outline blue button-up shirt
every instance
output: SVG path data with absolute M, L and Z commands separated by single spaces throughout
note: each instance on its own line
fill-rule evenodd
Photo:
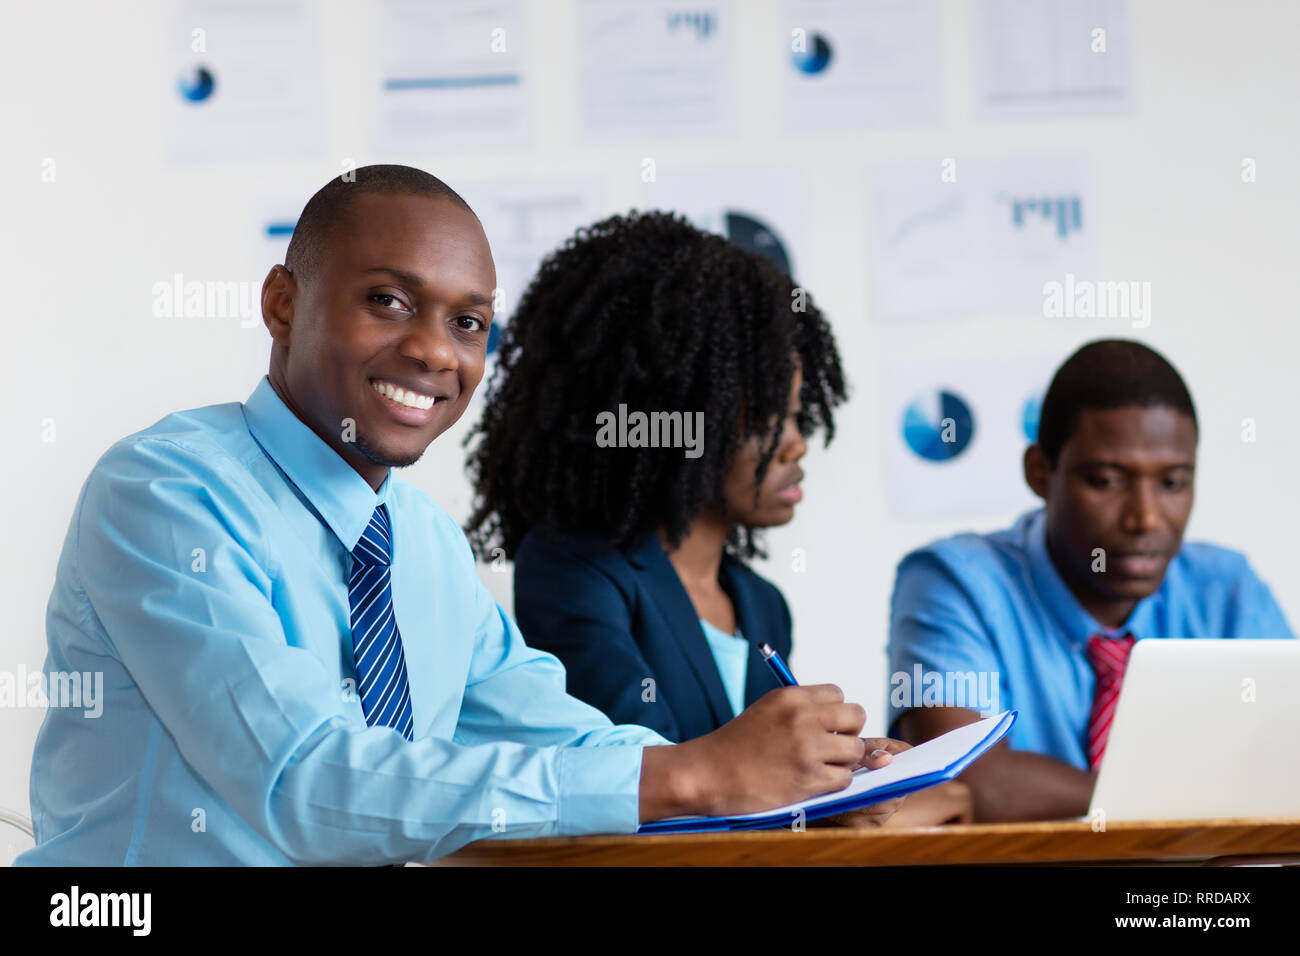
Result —
M 1012 748 L 1043 753 L 1087 770 L 1086 734 L 1096 677 L 1083 652 L 1090 635 L 1131 633 L 1137 638 L 1290 638 L 1294 636 L 1273 596 L 1240 553 L 1204 543 L 1186 542 L 1171 562 L 1159 590 L 1139 602 L 1122 628 L 1107 631 L 1081 606 L 1059 574 L 1047 553 L 1044 512 L 1040 509 L 1022 516 L 1011 529 L 991 534 L 961 534 L 913 551 L 899 564 L 892 602 L 890 643 L 890 724 L 912 706 L 960 706 L 979 711 L 1019 710 L 1019 716 L 1009 735 Z
M 102 681 L 102 699 L 91 708 L 53 699 L 37 739 L 31 777 L 31 802 L 38 846 L 18 859 L 22 864 L 349 864 L 431 860 L 477 838 L 636 831 L 642 746 L 669 743 L 644 727 L 613 725 L 601 712 L 565 694 L 565 671 L 553 656 L 527 647 L 514 623 L 483 587 L 462 530 L 418 488 L 391 472 L 378 492 L 287 408 L 264 377 L 247 401 L 178 412 L 114 445 L 95 465 L 76 504 L 47 612 L 48 672 Z M 387 504 L 393 527 L 392 597 L 407 663 L 415 740 L 366 724 L 357 693 L 347 583 L 352 551 L 378 504 Z

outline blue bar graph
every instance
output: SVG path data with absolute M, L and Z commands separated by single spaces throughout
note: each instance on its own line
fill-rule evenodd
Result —
M 473 76 L 451 77 L 426 77 L 390 78 L 383 81 L 383 89 L 391 91 L 418 89 L 434 89 L 516 85 L 521 82 L 519 74 L 488 74 Z
M 1038 212 L 1046 223 L 1055 220 L 1058 238 L 1065 239 L 1071 231 L 1079 231 L 1082 227 L 1081 200 L 1078 196 L 1046 197 L 1011 199 L 1012 223 L 1017 229 L 1024 226 L 1026 213 Z

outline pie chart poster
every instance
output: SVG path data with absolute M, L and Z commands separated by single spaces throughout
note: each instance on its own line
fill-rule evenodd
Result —
M 1036 407 L 1059 357 L 1046 355 L 1000 357 L 940 356 L 923 354 L 899 356 L 888 362 L 882 375 L 881 429 L 888 510 L 898 517 L 1004 514 L 1010 516 L 1033 507 L 1037 500 L 1024 483 L 1021 460 L 1036 428 Z

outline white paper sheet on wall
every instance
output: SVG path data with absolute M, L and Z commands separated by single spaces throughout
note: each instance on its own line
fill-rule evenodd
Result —
M 801 282 L 816 288 L 810 246 L 809 202 L 805 166 L 785 163 L 736 163 L 732 164 L 666 164 L 658 167 L 655 182 L 642 182 L 642 208 L 679 212 L 699 228 L 725 236 L 734 242 L 761 255 Z
M 938 0 L 787 0 L 784 11 L 786 47 L 782 68 L 786 130 L 793 132 L 860 130 L 938 126 L 945 114 L 941 24 Z
M 303 0 L 279 0 L 273 4 L 244 0 L 183 0 L 171 6 L 163 33 L 162 126 L 164 156 L 173 163 L 317 159 L 323 148 L 321 5 Z
M 875 291 L 875 316 L 884 322 L 971 315 L 1044 315 L 1044 285 L 1074 279 L 1096 281 L 1097 260 L 1091 165 L 1086 153 L 990 158 L 931 157 L 874 164 L 868 168 L 869 223 Z
M 487 148 L 519 148 L 528 146 L 532 136 L 531 100 L 526 82 L 526 18 L 522 0 L 386 0 L 379 6 L 379 24 L 376 32 L 378 75 L 373 136 L 378 151 L 469 151 Z
M 544 257 L 564 243 L 579 227 L 591 224 L 605 215 L 602 182 L 596 177 L 576 173 L 549 177 L 493 179 L 457 183 L 456 188 L 479 216 L 490 244 L 497 273 L 496 305 L 489 345 L 489 362 L 496 355 L 501 333 Z M 485 387 L 476 391 L 476 401 L 485 394 Z M 485 372 L 485 385 L 491 373 Z
M 611 141 L 717 137 L 734 134 L 737 128 L 737 105 L 734 66 L 732 3 L 724 0 L 683 5 L 672 0 L 579 0 L 576 11 L 578 30 L 578 126 L 581 139 Z
M 881 402 L 882 461 L 890 513 L 902 518 L 1028 510 L 1036 501 L 1023 481 L 1021 460 L 1025 448 L 1036 436 L 1038 409 L 1048 381 L 1063 356 L 1045 351 L 983 357 L 921 351 L 891 355 L 882 363 Z
M 1131 38 L 1127 0 L 981 0 L 973 9 L 976 76 L 976 115 L 983 119 L 1040 119 L 1129 112 L 1132 108 Z

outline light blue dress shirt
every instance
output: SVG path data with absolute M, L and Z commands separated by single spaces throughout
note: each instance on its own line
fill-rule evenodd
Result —
M 285 406 L 264 376 L 247 402 L 180 411 L 115 444 L 95 465 L 79 497 L 61 556 L 47 614 L 48 672 L 102 672 L 102 713 L 51 705 L 36 742 L 31 779 L 31 802 L 38 846 L 18 859 L 21 864 L 368 864 L 431 860 L 478 838 L 636 831 L 642 746 L 669 743 L 644 727 L 613 725 L 601 712 L 565 694 L 565 671 L 554 656 L 530 648 L 479 579 L 470 549 L 458 525 L 414 485 L 391 472 L 378 492 Z M 351 552 L 379 503 L 386 503 L 393 523 L 392 597 L 406 655 L 415 737 L 409 742 L 391 728 L 367 726 L 356 691 L 347 584 Z
M 737 629 L 736 634 L 728 634 L 700 617 L 700 622 L 719 672 L 728 700 L 732 708 L 733 716 L 738 715 L 744 710 L 745 691 L 750 650 L 749 643 Z
M 1159 590 L 1139 602 L 1123 626 L 1108 632 L 1081 606 L 1058 573 L 1047 552 L 1044 512 L 1040 509 L 1022 516 L 1011 529 L 991 534 L 959 534 L 907 554 L 899 566 L 892 601 L 890 643 L 890 724 L 910 707 L 939 704 L 982 710 L 970 701 L 985 681 L 991 710 L 1018 709 L 1019 716 L 1009 735 L 1011 748 L 1044 753 L 1082 769 L 1088 769 L 1085 738 L 1096 678 L 1083 650 L 1092 633 L 1116 636 L 1130 631 L 1139 640 L 1162 638 L 1290 638 L 1294 636 L 1273 596 L 1240 553 L 1205 543 L 1186 542 L 1171 562 Z M 943 679 L 923 677 L 936 693 L 932 701 L 916 688 L 916 675 L 936 673 Z

